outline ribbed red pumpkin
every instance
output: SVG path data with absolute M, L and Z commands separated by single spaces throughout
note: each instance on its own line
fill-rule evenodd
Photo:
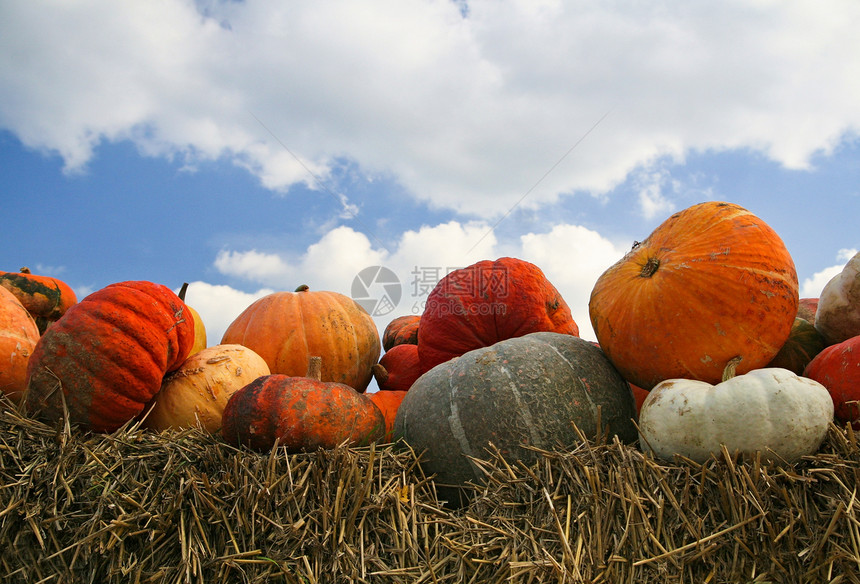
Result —
M 29 360 L 39 339 L 39 332 L 36 324 L 31 315 L 14 295 L 7 289 L 0 287 L 0 393 L 4 394 L 14 402 L 19 402 L 27 385 L 27 369 Z
M 774 357 L 787 340 L 798 309 L 798 283 L 794 263 L 782 240 L 764 221 L 740 206 L 724 202 L 706 202 L 675 213 L 598 278 L 592 292 L 589 305 L 591 321 L 600 346 L 626 379 L 647 391 L 662 380 L 673 378 L 696 379 L 715 384 L 721 380 L 726 364 L 735 357 L 743 358 L 737 370 L 739 374 L 763 367 Z
M 301 286 L 294 292 L 276 292 L 257 300 L 242 312 L 229 326 L 222 337 L 221 344 L 240 344 L 253 350 L 267 362 L 272 373 L 299 377 L 306 374 L 310 356 L 320 356 L 322 360 L 321 380 L 346 384 L 361 392 L 365 391 L 372 377 L 371 368 L 379 359 L 381 347 L 378 330 L 371 316 L 354 300 L 339 293 L 324 291 L 310 291 L 307 286 Z
M 35 320 L 41 334 L 51 324 L 64 314 L 69 307 L 77 303 L 77 298 L 74 292 L 68 284 L 56 278 L 32 274 L 29 268 L 23 266 L 19 272 L 0 272 L 0 285 L 14 294 Z
M 385 327 L 382 338 L 383 350 L 388 351 L 393 347 L 402 344 L 417 344 L 418 327 L 420 322 L 420 315 L 406 315 L 395 318 Z
M 441 280 L 428 296 L 425 310 L 421 317 L 418 334 L 418 345 L 422 371 L 426 371 L 439 364 L 472 350 L 492 345 L 497 342 L 536 332 L 553 332 L 578 336 L 579 330 L 564 299 L 536 265 L 516 258 L 504 257 L 494 261 L 485 260 L 450 273 Z
M 860 336 L 855 336 L 837 344 L 831 345 L 821 351 L 807 366 L 803 372 L 803 376 L 812 379 L 825 386 L 829 392 L 834 403 L 836 420 L 841 424 L 851 423 L 855 430 L 860 430 Z
M 366 445 L 381 438 L 385 433 L 385 420 L 381 411 L 366 395 L 345 384 L 320 381 L 313 372 L 309 378 L 275 374 L 261 377 L 235 392 L 230 398 L 223 412 L 221 432 L 225 441 L 236 446 L 246 446 L 259 451 L 270 450 L 275 444 L 285 447 L 289 453 L 333 448 L 345 442 L 352 445 Z
M 380 362 L 371 367 L 379 389 L 385 391 L 406 391 L 421 374 L 421 369 L 417 345 L 409 344 L 395 345 L 381 357 Z
M 59 420 L 63 415 L 64 402 L 68 409 L 70 422 L 97 431 L 111 431 L 137 416 L 159 390 L 165 374 L 181 365 L 187 357 L 194 342 L 194 323 L 184 304 L 168 287 L 145 281 L 131 281 L 112 284 L 91 294 L 73 306 L 42 335 L 29 362 L 29 383 L 26 401 L 29 408 L 49 420 Z

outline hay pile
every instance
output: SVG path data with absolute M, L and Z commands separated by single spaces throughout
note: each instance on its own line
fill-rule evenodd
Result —
M 534 466 L 510 465 L 490 452 L 480 464 L 487 472 L 487 483 L 474 491 L 470 504 L 454 510 L 438 500 L 434 483 L 422 475 L 416 455 L 399 444 L 291 455 L 281 450 L 264 455 L 237 450 L 196 429 L 158 434 L 129 427 L 106 436 L 47 426 L 22 416 L 5 401 L 0 407 L 0 582 L 189 582 L 321 582 L 638 583 L 767 582 L 860 582 L 860 517 L 857 488 L 860 471 L 860 448 L 851 430 L 832 427 L 823 451 L 795 466 L 771 466 L 727 456 L 703 465 L 682 461 L 668 466 L 644 456 L 635 448 L 614 443 L 582 444 L 571 452 L 545 452 Z

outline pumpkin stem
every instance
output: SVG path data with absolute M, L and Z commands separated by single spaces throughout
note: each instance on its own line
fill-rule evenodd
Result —
M 300 292 L 307 291 L 309 290 L 309 286 L 305 284 L 303 284 L 301 285 L 295 289 L 295 292 Z
M 306 377 L 317 381 L 321 381 L 321 364 L 322 358 L 319 356 L 310 356 L 308 366 Z
M 178 296 L 184 303 L 185 300 L 185 296 L 187 291 L 188 285 L 187 281 L 183 283 L 179 291 Z
M 736 375 L 736 369 L 739 363 L 742 361 L 743 357 L 739 355 L 729 360 L 726 365 L 723 372 L 722 377 L 722 381 L 724 382 L 732 378 Z
M 651 257 L 647 260 L 646 264 L 642 268 L 640 275 L 641 277 L 646 278 L 651 277 L 657 270 L 660 265 L 660 259 Z
M 376 380 L 378 384 L 383 384 L 388 380 L 389 374 L 384 366 L 379 363 L 375 363 L 371 368 L 372 373 Z
M 31 272 L 31 270 L 27 267 L 25 266 L 20 268 L 19 273 L 28 274 L 32 273 Z

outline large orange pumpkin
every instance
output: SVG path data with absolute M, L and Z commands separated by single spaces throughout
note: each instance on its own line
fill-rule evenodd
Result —
M 294 292 L 275 292 L 255 301 L 232 322 L 223 335 L 221 344 L 238 344 L 248 347 L 264 358 L 273 374 L 292 376 L 302 376 L 306 374 L 310 356 L 320 356 L 322 360 L 321 380 L 346 384 L 361 392 L 366 389 L 372 377 L 371 368 L 379 359 L 381 348 L 378 330 L 371 316 L 353 299 L 335 292 L 309 290 L 307 286 L 301 286 Z
M 14 402 L 19 402 L 27 384 L 27 370 L 28 362 L 39 339 L 39 332 L 36 324 L 31 315 L 14 295 L 4 287 L 0 287 L 0 393 L 4 394 Z
M 168 287 L 146 281 L 128 281 L 109 285 L 91 294 L 72 307 L 43 334 L 36 346 L 28 367 L 29 382 L 26 403 L 30 410 L 51 421 L 63 418 L 64 407 L 68 409 L 69 422 L 96 431 L 111 431 L 137 416 L 160 389 L 163 376 L 181 365 L 188 355 L 194 341 L 194 323 L 184 303 Z
M 422 372 L 469 351 L 488 346 L 500 341 L 536 332 L 553 332 L 578 336 L 579 330 L 564 299 L 537 266 L 521 259 L 505 257 L 493 261 L 485 260 L 451 272 L 440 281 L 428 296 L 425 309 L 420 319 L 418 331 L 418 346 Z
M 667 378 L 686 378 L 718 383 L 729 360 L 741 356 L 738 374 L 768 365 L 788 339 L 798 308 L 798 281 L 793 261 L 782 240 L 764 221 L 740 206 L 724 202 L 705 202 L 675 213 L 599 277 L 592 291 L 589 306 L 592 325 L 600 346 L 626 379 L 646 390 Z
M 41 335 L 48 326 L 59 318 L 71 306 L 77 303 L 77 298 L 74 292 L 68 284 L 56 278 L 33 274 L 28 267 L 22 267 L 19 272 L 0 272 L 0 287 L 4 287 L 14 294 L 33 317 L 37 324 Z

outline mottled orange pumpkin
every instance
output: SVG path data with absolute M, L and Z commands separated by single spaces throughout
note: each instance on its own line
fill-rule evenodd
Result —
M 425 309 L 419 322 L 418 343 L 422 371 L 425 372 L 437 365 L 472 350 L 492 345 L 497 342 L 536 332 L 553 332 L 578 336 L 579 330 L 564 299 L 537 266 L 521 259 L 504 257 L 494 261 L 485 260 L 451 272 L 440 281 L 428 296 Z
M 77 298 L 74 292 L 68 284 L 56 278 L 32 274 L 29 268 L 23 266 L 19 272 L 0 272 L 0 285 L 14 294 L 33 317 L 37 324 L 41 334 L 52 323 L 62 316 L 69 307 L 77 303 Z
M 73 306 L 41 336 L 30 359 L 28 370 L 29 380 L 26 402 L 30 410 L 51 421 L 63 418 L 64 406 L 68 408 L 69 422 L 96 431 L 113 431 L 139 414 L 160 388 L 164 375 L 180 366 L 187 357 L 194 341 L 194 324 L 184 303 L 168 287 L 146 281 L 128 281 L 109 285 L 91 294 Z
M 27 385 L 27 368 L 29 360 L 39 339 L 39 332 L 36 324 L 31 315 L 16 297 L 6 288 L 0 287 L 0 393 L 4 394 L 15 403 L 19 402 Z
M 798 309 L 798 281 L 793 261 L 782 240 L 764 221 L 740 206 L 724 202 L 706 202 L 675 213 L 598 278 L 592 292 L 589 305 L 591 322 L 600 346 L 626 379 L 646 390 L 668 378 L 698 379 L 713 384 L 718 383 L 729 360 L 741 356 L 738 374 L 766 366 L 787 340 Z
M 405 315 L 393 319 L 385 328 L 382 337 L 383 350 L 388 351 L 393 347 L 402 344 L 417 344 L 418 327 L 420 322 L 420 315 Z
M 360 392 L 364 392 L 372 377 L 371 366 L 379 360 L 381 347 L 378 330 L 371 316 L 354 300 L 339 293 L 324 291 L 311 291 L 303 285 L 294 292 L 275 292 L 255 301 L 232 322 L 223 335 L 221 344 L 239 344 L 254 350 L 267 362 L 272 373 L 289 376 L 302 376 L 306 374 L 310 356 L 320 356 L 322 360 L 321 380 L 346 384 Z
M 292 452 L 314 451 L 320 448 L 331 449 L 341 444 L 366 445 L 381 438 L 385 433 L 385 420 L 379 408 L 364 394 L 345 384 L 320 381 L 317 374 L 309 371 L 307 376 L 301 377 L 276 374 L 260 377 L 235 392 L 228 401 L 223 413 L 221 433 L 225 441 L 236 446 L 245 446 L 258 451 L 269 450 L 276 444 Z

